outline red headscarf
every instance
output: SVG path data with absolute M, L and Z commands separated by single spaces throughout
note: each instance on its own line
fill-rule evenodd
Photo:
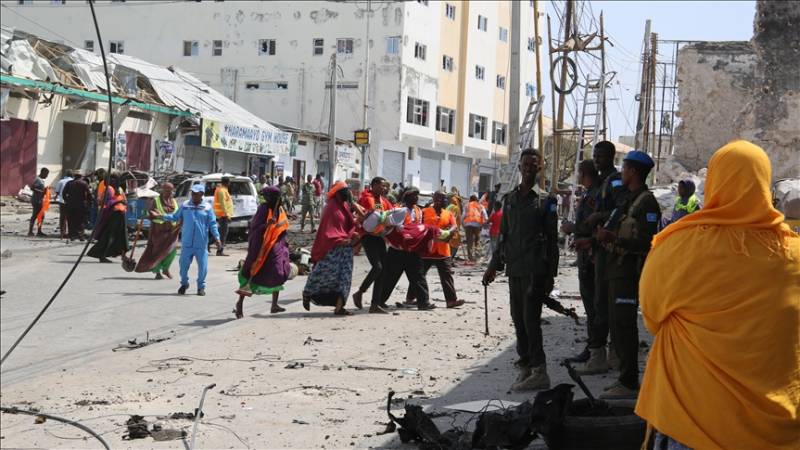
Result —
M 349 203 L 343 201 L 338 197 L 334 195 L 340 188 L 336 190 L 337 183 L 328 195 L 329 199 L 324 208 L 315 240 L 311 252 L 311 262 L 319 262 L 334 248 L 341 245 L 350 240 L 355 233 L 356 223 L 350 211 Z

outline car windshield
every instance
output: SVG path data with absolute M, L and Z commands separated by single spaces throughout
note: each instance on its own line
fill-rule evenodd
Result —
M 179 188 L 176 197 L 185 197 L 189 195 L 190 187 L 195 184 L 205 184 L 205 196 L 213 196 L 215 188 L 221 183 L 218 181 L 208 181 L 204 182 L 187 180 Z M 233 196 L 243 195 L 246 196 L 254 196 L 255 194 L 250 183 L 245 181 L 238 181 L 234 180 L 230 182 L 229 192 Z

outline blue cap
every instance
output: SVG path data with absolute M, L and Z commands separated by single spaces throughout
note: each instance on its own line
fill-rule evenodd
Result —
M 637 150 L 633 150 L 628 153 L 622 161 L 630 161 L 639 163 L 643 165 L 648 168 L 653 168 L 655 164 L 651 157 L 647 153 Z
M 191 186 L 191 191 L 194 193 L 204 193 L 205 191 L 204 185 L 200 184 L 195 184 Z

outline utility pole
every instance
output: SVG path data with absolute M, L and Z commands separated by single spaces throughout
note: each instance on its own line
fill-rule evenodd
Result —
M 366 47 L 365 54 L 364 81 L 364 97 L 363 114 L 362 129 L 368 129 L 368 118 L 369 86 L 370 56 L 370 22 L 372 10 L 371 9 L 371 0 L 367 0 L 366 27 L 366 36 L 365 43 Z M 365 181 L 365 162 L 369 149 L 369 144 L 365 144 L 360 147 L 361 154 L 360 163 L 360 185 L 363 189 Z
M 563 128 L 566 95 L 559 95 L 557 117 L 554 126 L 553 146 L 554 150 L 551 188 L 551 192 L 556 192 L 558 188 L 558 173 L 559 175 L 561 137 L 560 132 Z M 566 9 L 564 20 L 564 44 L 571 38 L 574 9 L 574 0 L 567 0 Z M 561 66 L 561 74 L 559 82 L 560 90 L 564 91 L 566 82 L 568 66 L 567 58 L 563 58 Z M 568 52 L 564 52 L 565 57 Z M 552 51 L 550 53 L 552 60 Z
M 604 16 L 602 10 L 599 19 L 600 43 L 601 63 L 601 73 L 603 76 L 603 82 L 608 82 L 605 76 L 606 72 L 605 38 L 604 29 Z M 607 108 L 606 95 L 604 95 L 602 101 L 602 131 L 601 130 L 603 140 L 607 140 Z
M 645 106 L 645 102 L 647 94 L 647 80 L 649 77 L 648 63 L 649 57 L 649 41 L 651 25 L 651 20 L 648 19 L 646 22 L 644 38 L 644 50 L 642 56 L 642 68 L 640 88 L 639 99 L 639 108 L 637 120 L 636 131 L 634 139 L 634 149 L 641 149 L 642 135 L 647 123 L 647 106 Z
M 333 177 L 335 172 L 336 162 L 336 123 L 335 125 L 336 117 L 337 78 L 338 73 L 337 54 L 335 51 L 332 56 L 331 69 L 331 89 L 330 94 L 331 100 L 329 122 L 329 136 L 328 159 L 328 181 L 329 185 L 332 185 L 334 181 Z
M 664 127 L 664 123 L 663 119 L 664 115 L 664 108 L 666 87 L 667 77 L 667 64 L 662 62 L 664 71 L 662 85 L 661 108 L 661 117 L 659 120 L 659 126 L 658 139 L 656 161 L 655 171 L 653 180 L 653 184 L 657 184 L 657 179 L 660 166 L 660 162 L 662 145 L 662 139 Z
M 539 26 L 539 0 L 534 0 L 534 22 L 535 46 L 536 80 L 537 98 L 542 99 L 542 86 L 541 67 L 540 54 L 541 42 Z M 537 123 L 537 143 L 539 154 L 539 159 L 540 163 L 544 168 L 544 139 L 543 108 L 540 108 L 540 112 Z M 540 176 L 539 179 L 540 188 L 544 189 L 545 176 Z

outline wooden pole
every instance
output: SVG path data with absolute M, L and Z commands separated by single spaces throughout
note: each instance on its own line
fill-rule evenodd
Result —
M 560 160 L 561 132 L 563 128 L 564 115 L 566 95 L 559 94 L 558 106 L 554 138 L 554 150 L 552 178 L 550 191 L 554 193 L 558 188 L 558 180 Z M 564 37 L 563 41 L 565 44 L 571 36 L 573 18 L 574 0 L 567 0 L 564 22 Z M 564 58 L 561 65 L 561 73 L 559 85 L 562 92 L 566 87 L 566 81 L 568 66 L 566 57 L 570 52 L 564 49 L 563 54 Z
M 642 54 L 642 68 L 639 97 L 639 107 L 637 117 L 637 121 L 634 140 L 634 149 L 641 149 L 642 137 L 642 132 L 646 124 L 646 114 L 647 110 L 644 104 L 646 92 L 646 81 L 648 77 L 647 63 L 648 57 L 650 29 L 651 27 L 651 22 L 648 18 L 646 22 L 644 38 L 643 40 L 644 46 L 644 50 Z
M 603 12 L 601 10 L 599 21 L 600 34 L 601 70 L 602 79 L 605 81 L 606 68 L 605 47 L 604 20 Z M 607 105 L 606 101 L 607 95 L 603 95 L 602 112 L 602 134 L 603 140 L 607 140 Z
M 541 59 L 540 56 L 541 42 L 539 26 L 539 0 L 534 0 L 534 23 L 535 45 L 536 79 L 537 98 L 541 98 L 542 94 Z M 544 168 L 544 135 L 543 112 L 543 108 L 540 109 L 537 125 L 537 144 L 539 152 L 539 159 L 540 163 Z M 540 188 L 544 189 L 544 177 L 539 177 Z

